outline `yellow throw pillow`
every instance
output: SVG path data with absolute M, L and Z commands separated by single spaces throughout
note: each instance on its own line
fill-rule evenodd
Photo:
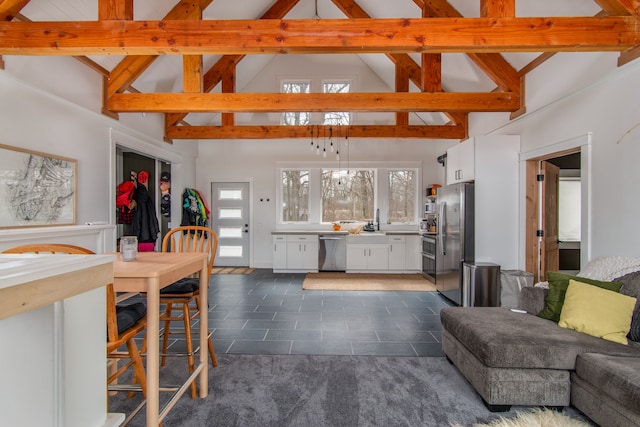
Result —
M 577 281 L 572 279 L 569 284 L 560 316 L 559 326 L 611 341 L 627 345 L 626 336 L 629 331 L 636 299 L 628 296 Z

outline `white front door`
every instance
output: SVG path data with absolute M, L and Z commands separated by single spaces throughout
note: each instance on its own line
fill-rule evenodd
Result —
M 243 182 L 228 183 L 214 182 L 212 186 L 212 228 L 218 236 L 218 248 L 214 264 L 216 266 L 250 266 L 250 239 L 249 235 L 250 211 L 249 183 Z

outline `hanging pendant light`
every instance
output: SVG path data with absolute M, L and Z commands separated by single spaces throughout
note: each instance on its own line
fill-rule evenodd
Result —
M 313 136 L 314 138 L 313 125 L 311 125 L 310 128 L 311 141 L 310 144 L 310 150 L 313 151 L 314 145 Z
M 339 153 L 340 135 L 341 126 L 339 124 L 337 129 L 336 144 L 336 160 L 340 161 Z
M 336 159 L 338 162 L 338 183 L 339 187 L 342 184 L 341 179 L 341 173 L 340 154 L 339 156 L 340 148 L 340 133 L 341 125 L 339 124 L 337 129 L 336 144 Z
M 326 125 L 323 129 L 323 156 L 325 159 L 327 154 L 326 151 Z
M 332 136 L 333 136 L 333 129 L 330 125 L 329 129 L 329 133 L 330 149 L 331 152 L 334 152 L 334 148 Z

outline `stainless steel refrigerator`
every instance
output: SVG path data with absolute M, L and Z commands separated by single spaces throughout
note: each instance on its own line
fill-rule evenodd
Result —
M 436 288 L 443 295 L 458 305 L 462 305 L 462 281 L 463 263 L 473 263 L 475 258 L 474 249 L 475 224 L 474 217 L 474 183 L 460 183 L 442 187 L 437 189 L 438 218 L 437 243 L 438 251 L 437 255 Z

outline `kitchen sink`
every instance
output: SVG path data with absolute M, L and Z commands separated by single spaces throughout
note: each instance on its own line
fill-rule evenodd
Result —
M 347 243 L 375 244 L 383 244 L 388 242 L 386 234 L 383 232 L 377 231 L 375 232 L 362 232 L 359 234 L 349 234 L 347 237 Z

